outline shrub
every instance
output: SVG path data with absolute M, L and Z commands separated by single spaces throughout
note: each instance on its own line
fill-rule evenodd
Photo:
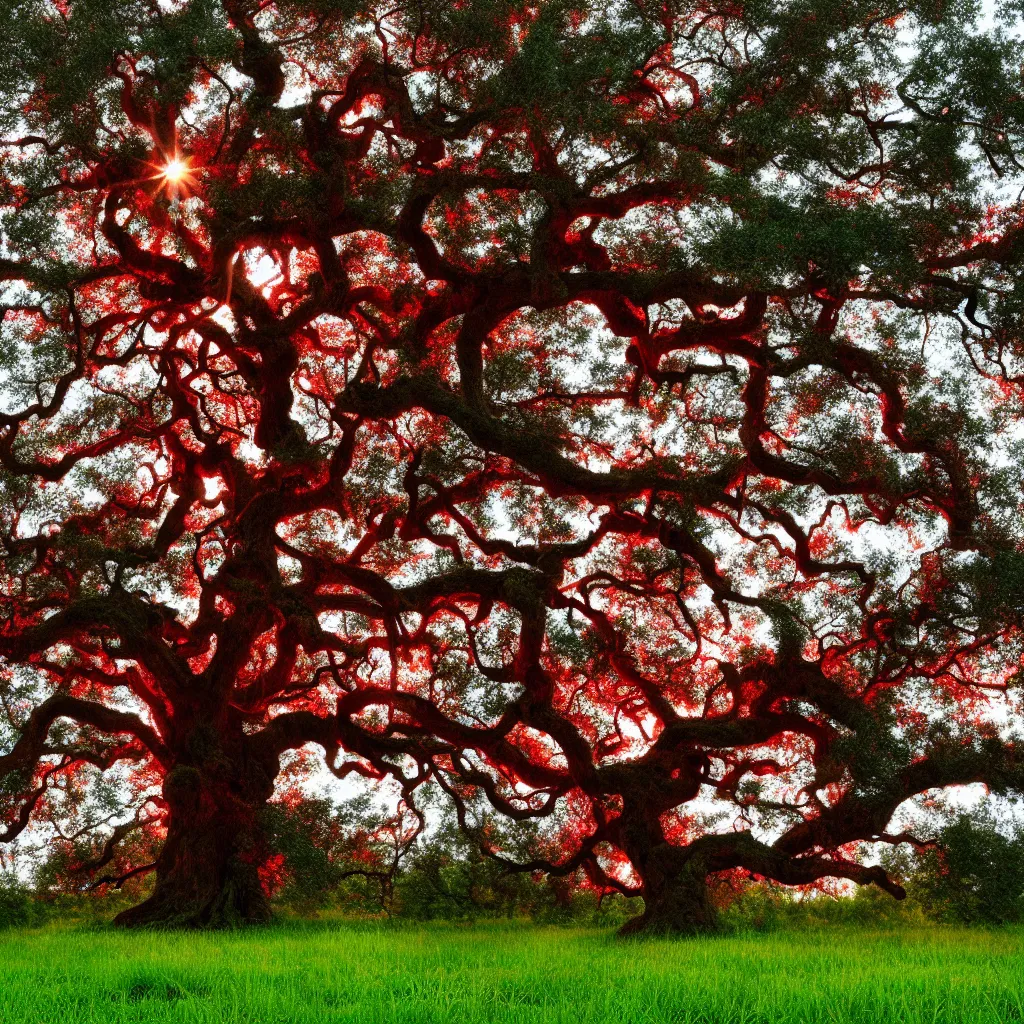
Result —
M 41 923 L 44 915 L 41 907 L 35 899 L 32 891 L 15 876 L 7 872 L 0 872 L 0 930 L 11 928 L 31 926 Z
M 898 874 L 902 866 L 903 880 L 909 895 L 935 920 L 966 924 L 1003 924 L 1024 920 L 1024 834 L 1020 827 L 998 822 L 987 811 L 960 814 L 945 826 L 938 835 L 935 847 L 915 856 L 903 858 L 902 863 L 895 855 L 887 859 L 887 866 Z

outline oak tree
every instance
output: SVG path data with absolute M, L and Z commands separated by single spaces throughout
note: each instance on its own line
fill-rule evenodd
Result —
M 79 868 L 113 880 L 155 872 L 152 894 L 119 922 L 210 925 L 267 918 L 265 808 L 285 757 L 315 749 L 338 778 L 393 779 L 411 808 L 423 784 L 441 788 L 463 819 L 480 799 L 513 822 L 540 821 L 544 847 L 529 861 L 492 842 L 486 852 L 512 870 L 584 875 L 594 887 L 644 896 L 634 929 L 671 930 L 713 926 L 707 878 L 726 871 L 800 886 L 831 877 L 903 891 L 857 844 L 921 839 L 889 828 L 899 807 L 918 793 L 970 782 L 1013 793 L 1024 783 L 1016 673 L 1021 663 L 1024 230 L 1019 2 L 985 7 L 968 0 L 88 0 L 6 0 L 0 61 L 0 697 L 0 839 L 8 841 L 103 779 L 120 794 Z

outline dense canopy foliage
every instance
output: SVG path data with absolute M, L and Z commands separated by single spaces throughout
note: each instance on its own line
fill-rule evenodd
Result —
M 38 818 L 72 815 L 96 786 L 110 807 L 83 873 L 156 871 L 152 896 L 119 920 L 211 924 L 267 916 L 265 804 L 291 751 L 319 749 L 335 775 L 397 780 L 407 807 L 429 782 L 465 815 L 482 801 L 514 822 L 547 821 L 528 861 L 477 831 L 479 842 L 511 869 L 584 874 L 590 886 L 644 896 L 638 929 L 710 926 L 707 876 L 730 871 L 797 885 L 835 877 L 903 892 L 856 844 L 922 838 L 888 831 L 900 804 L 929 790 L 977 781 L 1004 793 L 1024 786 L 1018 719 L 1024 597 L 1024 202 L 1024 101 L 1016 2 L 988 12 L 969 0 L 392 0 L 6 0 L 0 61 L 0 698 L 0 840 L 12 840 Z

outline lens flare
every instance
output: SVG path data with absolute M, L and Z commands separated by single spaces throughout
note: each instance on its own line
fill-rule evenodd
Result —
M 187 161 L 179 158 L 174 158 L 167 162 L 162 171 L 163 177 L 171 184 L 176 184 L 182 181 L 188 173 L 189 169 Z

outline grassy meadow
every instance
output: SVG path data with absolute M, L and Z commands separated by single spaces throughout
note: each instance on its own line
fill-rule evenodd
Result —
M 201 935 L 162 933 L 130 934 L 68 926 L 0 933 L 0 1020 L 5 1024 L 71 1024 L 120 1022 L 400 1022 L 469 1024 L 503 1022 L 734 1024 L 927 1022 L 931 1024 L 1024 1021 L 1024 930 L 985 931 L 946 929 L 883 930 L 849 927 L 677 940 L 619 941 L 607 930 L 494 924 L 425 926 L 327 922 L 276 925 L 260 932 Z

